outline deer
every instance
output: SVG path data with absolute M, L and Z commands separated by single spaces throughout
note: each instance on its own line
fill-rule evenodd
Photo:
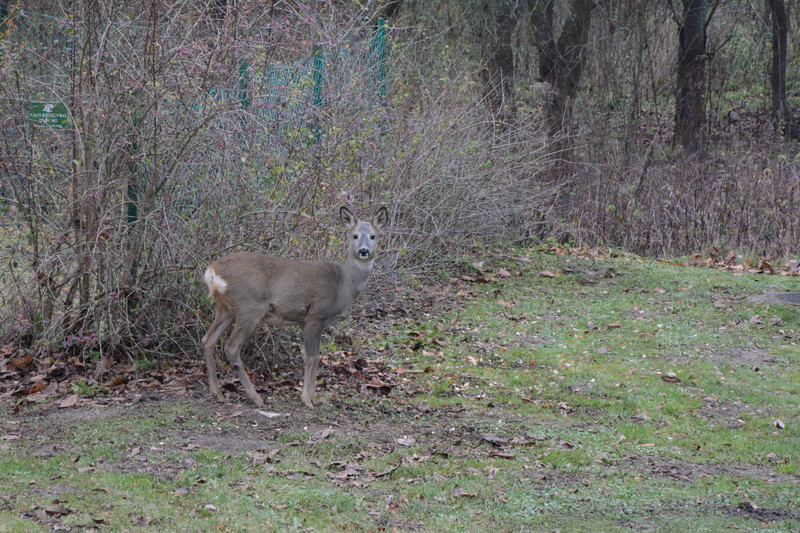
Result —
M 271 256 L 250 252 L 236 252 L 218 259 L 205 270 L 204 280 L 215 303 L 215 319 L 202 339 L 210 392 L 218 401 L 224 401 L 218 379 L 214 356 L 216 343 L 222 334 L 234 325 L 224 344 L 224 351 L 249 400 L 259 408 L 264 404 L 263 399 L 256 391 L 240 358 L 240 350 L 253 330 L 261 323 L 271 326 L 299 325 L 303 332 L 304 375 L 301 400 L 309 408 L 314 408 L 319 359 L 320 336 L 328 326 L 345 318 L 359 294 L 363 291 L 372 270 L 377 250 L 377 236 L 388 224 L 389 217 L 385 207 L 381 207 L 370 221 L 359 221 L 347 207 L 340 207 L 339 218 L 352 234 L 345 259 L 341 262 L 305 261 Z

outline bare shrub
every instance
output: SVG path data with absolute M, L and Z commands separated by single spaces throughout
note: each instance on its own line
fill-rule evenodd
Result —
M 800 169 L 796 163 L 769 153 L 764 145 L 747 150 L 720 153 L 712 159 L 666 159 L 650 162 L 640 167 L 606 164 L 603 174 L 595 171 L 581 179 L 583 194 L 576 198 L 574 208 L 580 226 L 573 228 L 572 236 L 576 241 L 587 244 L 606 243 L 646 255 L 669 256 L 707 252 L 710 246 L 766 257 L 781 257 L 795 253 L 800 242 L 800 225 L 794 212 L 800 186 Z
M 376 99 L 368 68 L 357 79 L 345 77 L 347 57 L 360 55 L 373 31 L 360 12 L 304 10 L 288 2 L 264 9 L 259 2 L 236 2 L 222 19 L 197 4 L 123 0 L 109 3 L 77 3 L 52 14 L 17 12 L 17 29 L 0 42 L 3 175 L 2 250 L 11 260 L 3 271 L 0 336 L 3 342 L 21 342 L 42 352 L 54 349 L 138 357 L 198 353 L 198 342 L 212 310 L 198 279 L 204 265 L 232 250 L 250 250 L 302 258 L 335 259 L 342 252 L 334 214 L 341 203 L 368 210 L 387 204 L 393 221 L 371 298 L 377 298 L 402 273 L 425 272 L 450 264 L 471 242 L 501 238 L 525 238 L 545 219 L 548 193 L 538 178 L 546 165 L 537 123 L 519 125 L 497 134 L 463 78 L 444 83 L 419 81 L 415 98 Z M 30 127 L 26 118 L 29 101 L 62 102 L 69 108 L 71 127 L 62 131 Z M 321 34 L 329 37 L 320 47 L 328 57 L 322 94 L 312 94 L 314 71 L 310 42 Z M 397 50 L 394 69 L 411 71 L 413 46 Z M 63 48 L 52 47 L 54 36 L 24 32 L 56 32 Z

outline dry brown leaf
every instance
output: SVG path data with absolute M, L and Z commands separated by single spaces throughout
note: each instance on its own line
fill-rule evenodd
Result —
M 75 406 L 77 404 L 78 396 L 77 394 L 71 394 L 63 399 L 59 404 L 59 408 L 66 408 Z
M 546 270 L 539 273 L 539 277 L 551 278 L 555 278 L 559 277 L 563 274 L 563 270 L 558 270 L 554 273 L 550 271 Z
M 24 393 L 26 395 L 30 395 L 41 391 L 45 388 L 45 384 L 44 381 L 39 381 L 36 383 L 31 387 L 25 390 Z
M 515 458 L 516 456 L 515 454 L 506 452 L 498 451 L 493 451 L 490 453 L 490 457 L 494 458 L 511 459 Z
M 163 388 L 165 391 L 172 392 L 179 394 L 184 394 L 187 392 L 187 388 L 193 383 L 189 378 L 185 377 L 179 377 L 181 378 L 176 378 L 165 384 Z
M 500 437 L 498 437 L 492 434 L 482 435 L 483 440 L 493 445 L 498 447 L 504 445 L 506 442 L 506 440 Z
M 28 355 L 23 357 L 11 360 L 12 365 L 17 368 L 23 368 L 32 362 L 34 356 Z
M 459 486 L 455 486 L 453 490 L 453 493 L 456 498 L 469 497 L 475 497 L 478 495 L 476 494 L 467 492 Z
M 65 516 L 71 514 L 73 511 L 57 503 L 49 507 L 45 508 L 45 513 L 50 516 L 57 517 Z
M 335 430 L 329 427 L 326 427 L 316 432 L 311 436 L 311 440 L 318 441 L 323 440 L 333 434 Z
M 402 446 L 406 446 L 408 447 L 414 445 L 416 442 L 415 438 L 414 438 L 410 436 L 404 436 L 399 438 L 395 439 L 396 442 Z

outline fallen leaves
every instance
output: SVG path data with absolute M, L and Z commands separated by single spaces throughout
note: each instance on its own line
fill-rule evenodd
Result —
M 718 248 L 711 246 L 708 251 L 708 255 L 704 256 L 698 253 L 693 254 L 691 258 L 684 263 L 677 263 L 678 265 L 686 266 L 712 268 L 729 271 L 739 274 L 745 273 L 796 276 L 800 274 L 800 261 L 790 261 L 780 266 L 773 265 L 774 261 L 770 256 L 761 259 L 747 258 L 740 259 L 735 250 L 730 250 L 723 254 Z
M 487 434 L 482 436 L 483 440 L 497 447 L 503 446 L 506 442 L 506 440 L 495 435 L 491 434 Z
M 131 389 L 160 387 L 166 382 L 165 391 L 185 395 L 189 386 L 197 382 L 200 369 L 199 362 L 191 362 L 187 368 L 177 365 L 165 371 L 154 370 L 142 373 L 132 364 L 105 357 L 87 361 L 80 357 L 58 353 L 50 356 L 35 357 L 31 354 L 5 359 L 0 372 L 0 398 L 19 398 L 26 401 L 37 402 L 60 399 L 56 405 L 62 409 L 78 407 L 98 402 L 98 398 L 104 396 L 108 397 Z
M 16 355 L 18 348 L 2 347 L 5 356 L 0 358 L 0 398 L 17 398 L 21 401 L 35 402 L 54 401 L 59 409 L 66 409 L 124 401 L 127 393 L 137 390 L 157 391 L 178 396 L 189 396 L 193 388 L 202 388 L 206 378 L 205 366 L 201 361 L 191 360 L 173 363 L 167 368 L 142 371 L 127 361 L 119 361 L 111 357 L 104 357 L 93 360 L 61 353 L 50 356 Z M 400 386 L 409 394 L 423 392 L 415 383 L 413 375 L 427 370 L 409 368 L 393 369 L 387 366 L 381 358 L 364 359 L 349 351 L 336 351 L 325 355 L 320 364 L 327 370 L 320 376 L 325 380 L 325 386 L 335 394 L 343 390 L 354 391 L 366 396 L 389 396 Z M 259 382 L 256 377 L 257 389 L 271 391 L 282 388 L 296 388 L 298 384 L 293 367 L 279 373 L 279 379 Z M 240 393 L 239 380 L 235 377 L 222 378 L 222 389 L 229 392 Z M 265 417 L 287 416 L 263 411 Z M 447 341 L 443 338 L 434 341 L 443 346 Z
M 328 468 L 338 469 L 337 473 L 330 471 L 326 472 L 329 478 L 339 481 L 344 481 L 353 479 L 358 477 L 365 471 L 364 467 L 356 462 L 350 461 L 337 461 L 330 464 Z
M 774 265 L 775 261 L 769 256 L 760 259 L 752 258 L 741 258 L 734 249 L 723 253 L 720 249 L 712 246 L 708 249 L 707 254 L 694 253 L 686 262 L 660 260 L 659 262 L 680 266 L 710 268 L 730 271 L 736 274 L 745 273 L 796 276 L 800 275 L 800 261 L 795 260 L 787 261 L 781 265 Z M 539 248 L 534 252 L 542 254 L 551 254 L 559 256 L 571 256 L 579 258 L 589 258 L 598 259 L 622 257 L 633 257 L 632 253 L 592 248 L 578 248 L 558 245 Z M 540 277 L 556 278 L 565 272 L 546 270 L 540 273 Z M 510 256 L 517 259 L 521 257 Z
M 459 486 L 455 485 L 453 491 L 454 497 L 459 498 L 473 498 L 477 497 L 477 494 L 468 492 Z
M 331 435 L 334 434 L 335 430 L 329 427 L 321 429 L 313 434 L 312 434 L 311 438 L 311 442 L 317 442 L 325 439 Z
M 77 404 L 79 396 L 76 394 L 71 394 L 60 401 L 58 407 L 63 409 L 64 408 L 74 407 Z
M 45 508 L 44 510 L 46 514 L 52 517 L 62 517 L 71 514 L 73 511 L 69 509 L 62 505 L 56 500 L 53 504 Z
M 557 278 L 564 274 L 563 270 L 558 270 L 554 272 L 547 270 L 546 270 L 539 273 L 539 277 L 548 278 Z

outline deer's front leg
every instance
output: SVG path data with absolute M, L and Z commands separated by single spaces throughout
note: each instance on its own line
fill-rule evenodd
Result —
M 304 328 L 304 379 L 301 397 L 302 402 L 309 408 L 313 408 L 314 404 L 315 392 L 319 361 L 319 352 L 320 338 L 322 333 L 325 328 L 325 324 L 315 323 L 307 323 Z

